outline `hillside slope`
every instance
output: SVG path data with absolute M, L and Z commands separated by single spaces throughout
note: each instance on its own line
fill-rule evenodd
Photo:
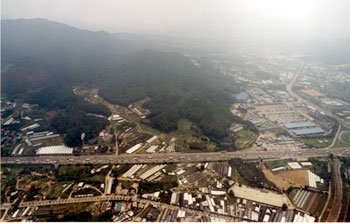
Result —
M 152 50 L 140 50 L 128 42 L 124 42 L 105 32 L 92 32 L 71 27 L 63 24 L 41 19 L 20 20 L 4 20 L 2 26 L 3 37 L 2 42 L 2 60 L 4 67 L 2 86 L 3 92 L 9 97 L 21 97 L 28 101 L 38 103 L 42 106 L 51 109 L 58 107 L 68 109 L 74 100 L 69 95 L 68 100 L 63 99 L 56 94 L 57 85 L 63 85 L 67 96 L 73 85 L 81 85 L 100 88 L 101 95 L 110 102 L 123 105 L 127 105 L 148 96 L 152 99 L 144 105 L 152 111 L 149 117 L 152 126 L 166 132 L 176 130 L 178 119 L 183 118 L 188 119 L 198 125 L 204 134 L 217 142 L 228 140 L 226 131 L 233 119 L 228 107 L 232 104 L 231 92 L 235 87 L 235 83 L 230 79 L 218 74 L 211 67 L 204 65 L 197 67 L 192 64 L 189 59 L 178 53 L 161 52 Z M 64 119 L 65 115 L 59 118 Z

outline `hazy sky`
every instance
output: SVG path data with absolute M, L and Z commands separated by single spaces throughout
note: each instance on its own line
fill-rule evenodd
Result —
M 177 35 L 191 37 L 202 37 L 227 39 L 237 37 L 282 38 L 335 38 L 350 37 L 350 0 L 344 0 L 1 0 L 2 6 L 2 18 L 34 18 L 38 17 L 45 18 L 92 30 L 105 30 L 111 32 L 139 32 Z

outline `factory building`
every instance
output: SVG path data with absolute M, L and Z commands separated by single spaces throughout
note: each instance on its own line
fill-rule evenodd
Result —
M 288 129 L 297 129 L 306 128 L 315 127 L 315 125 L 313 123 L 309 122 L 300 122 L 296 123 L 285 123 L 284 126 Z
M 137 151 L 137 150 L 141 148 L 142 144 L 143 143 L 138 143 L 140 144 L 137 144 L 126 151 L 127 154 L 130 154 Z
M 55 146 L 51 146 L 43 147 L 39 148 L 37 152 L 35 153 L 38 155 L 61 155 L 65 154 L 69 155 L 73 153 L 73 148 L 67 147 L 63 145 L 59 145 Z
M 292 130 L 295 135 L 299 136 L 314 135 L 323 134 L 324 132 L 324 130 L 320 128 L 310 128 L 306 129 L 302 129 Z

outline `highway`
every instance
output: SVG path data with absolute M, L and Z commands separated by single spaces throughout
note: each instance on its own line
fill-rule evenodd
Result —
M 60 165 L 69 164 L 122 164 L 153 163 L 175 163 L 198 162 L 224 161 L 230 160 L 231 158 L 254 159 L 262 158 L 263 159 L 274 159 L 303 158 L 327 156 L 331 153 L 335 155 L 350 155 L 350 147 L 343 148 L 332 148 L 312 149 L 308 149 L 296 151 L 248 151 L 226 152 L 195 153 L 171 153 L 147 154 L 114 155 L 76 156 L 71 155 L 67 156 L 45 156 L 23 157 L 1 157 L 1 164 L 62 164 Z
M 114 200 L 123 201 L 130 201 L 134 202 L 135 201 L 140 203 L 144 205 L 148 205 L 150 204 L 156 207 L 165 208 L 173 210 L 182 210 L 195 216 L 207 216 L 219 218 L 223 218 L 229 221 L 236 221 L 240 218 L 231 216 L 227 214 L 210 213 L 199 210 L 192 209 L 187 207 L 182 207 L 154 201 L 152 201 L 145 199 L 141 199 L 134 196 L 120 195 L 108 195 L 104 196 L 98 196 L 78 198 L 59 199 L 53 200 L 32 201 L 22 202 L 19 204 L 19 208 L 32 207 L 46 206 L 57 205 L 69 204 L 80 203 L 90 202 L 109 201 L 116 201 Z

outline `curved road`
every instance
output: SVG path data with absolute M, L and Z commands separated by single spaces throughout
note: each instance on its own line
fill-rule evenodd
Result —
M 342 179 L 340 175 L 340 171 L 341 163 L 337 158 L 335 158 L 332 166 L 333 170 L 332 171 L 333 178 L 332 176 L 332 181 L 334 189 L 334 200 L 332 205 L 331 210 L 328 216 L 327 221 L 330 222 L 337 222 L 341 211 L 342 205 L 343 190 L 342 185 Z

